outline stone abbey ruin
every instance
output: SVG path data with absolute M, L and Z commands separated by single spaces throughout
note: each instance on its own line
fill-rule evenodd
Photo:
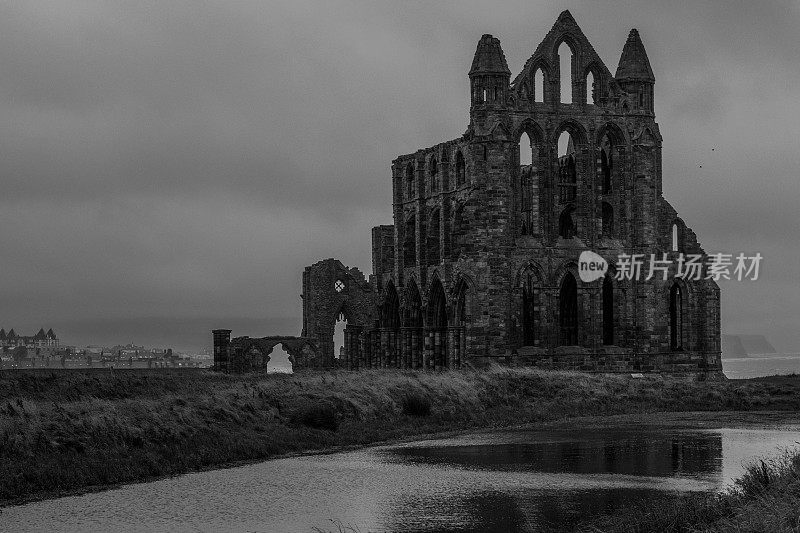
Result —
M 654 113 L 654 75 L 638 31 L 631 29 L 613 76 L 568 11 L 564 11 L 513 81 L 499 40 L 487 34 L 480 38 L 469 73 L 470 95 L 469 126 L 461 137 L 397 157 L 392 163 L 393 223 L 372 228 L 372 275 L 368 277 L 332 258 L 305 268 L 302 279 L 303 332 L 285 343 L 296 369 L 311 367 L 445 369 L 495 362 L 555 369 L 613 372 L 680 372 L 704 375 L 720 373 L 720 295 L 715 281 L 676 278 L 672 266 L 668 278 L 615 279 L 619 254 L 667 255 L 674 265 L 680 253 L 705 255 L 696 238 L 662 194 L 662 139 Z M 216 330 L 215 359 L 219 366 L 258 368 L 277 337 L 267 337 L 259 344 L 244 336 L 231 341 L 229 330 Z M 586 283 L 578 277 L 578 256 L 585 249 L 601 255 L 611 265 L 604 278 Z M 342 352 L 334 353 L 334 326 L 339 318 L 346 319 Z M 560 53 L 572 58 L 562 75 Z

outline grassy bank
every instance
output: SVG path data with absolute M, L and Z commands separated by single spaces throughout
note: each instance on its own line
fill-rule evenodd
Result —
M 74 371 L 7 372 L 0 374 L 0 504 L 176 474 L 237 462 L 264 459 L 283 454 L 365 444 L 451 430 L 542 422 L 578 416 L 665 411 L 800 410 L 800 377 L 705 383 L 516 369 L 442 373 L 383 371 L 341 372 L 323 374 L 230 376 L 198 371 L 128 371 L 115 373 Z
M 729 490 L 718 494 L 693 493 L 674 500 L 623 509 L 613 516 L 605 517 L 599 521 L 580 529 L 586 532 L 628 532 L 635 533 L 662 532 L 693 532 L 700 531 L 708 533 L 734 532 L 741 533 L 786 533 L 800 531 L 800 453 L 795 451 L 775 460 L 753 462 Z

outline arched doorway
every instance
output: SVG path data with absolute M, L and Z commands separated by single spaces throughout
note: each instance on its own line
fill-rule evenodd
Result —
M 269 354 L 270 359 L 267 364 L 267 373 L 293 373 L 293 370 L 289 355 L 282 344 L 276 344 Z

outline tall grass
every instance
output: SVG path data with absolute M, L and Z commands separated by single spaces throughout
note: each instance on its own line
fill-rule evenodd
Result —
M 757 460 L 747 466 L 744 473 L 729 490 L 717 494 L 695 493 L 650 505 L 625 508 L 614 514 L 578 528 L 586 532 L 628 532 L 632 533 L 669 532 L 693 532 L 786 533 L 800 531 L 800 449 L 779 458 L 767 461 Z
M 383 370 L 297 374 L 232 376 L 200 371 L 129 371 L 110 374 L 94 371 L 0 372 L 0 504 L 54 495 L 79 489 L 149 479 L 242 461 L 260 460 L 282 454 L 372 443 L 446 430 L 504 426 L 581 416 L 663 411 L 773 409 L 798 409 L 800 405 L 800 380 L 697 383 L 656 378 L 632 379 L 625 376 L 494 368 L 489 370 L 436 373 Z

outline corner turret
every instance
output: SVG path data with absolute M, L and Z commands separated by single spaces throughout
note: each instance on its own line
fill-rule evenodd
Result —
M 618 83 L 629 95 L 634 108 L 646 112 L 653 113 L 654 109 L 653 105 L 654 95 L 653 88 L 655 80 L 651 66 L 646 52 L 637 30 L 633 28 L 630 32 L 622 52 L 615 76 Z
M 504 107 L 510 82 L 510 73 L 499 39 L 485 33 L 481 38 L 478 44 L 469 74 L 472 99 L 471 108 L 491 108 Z

